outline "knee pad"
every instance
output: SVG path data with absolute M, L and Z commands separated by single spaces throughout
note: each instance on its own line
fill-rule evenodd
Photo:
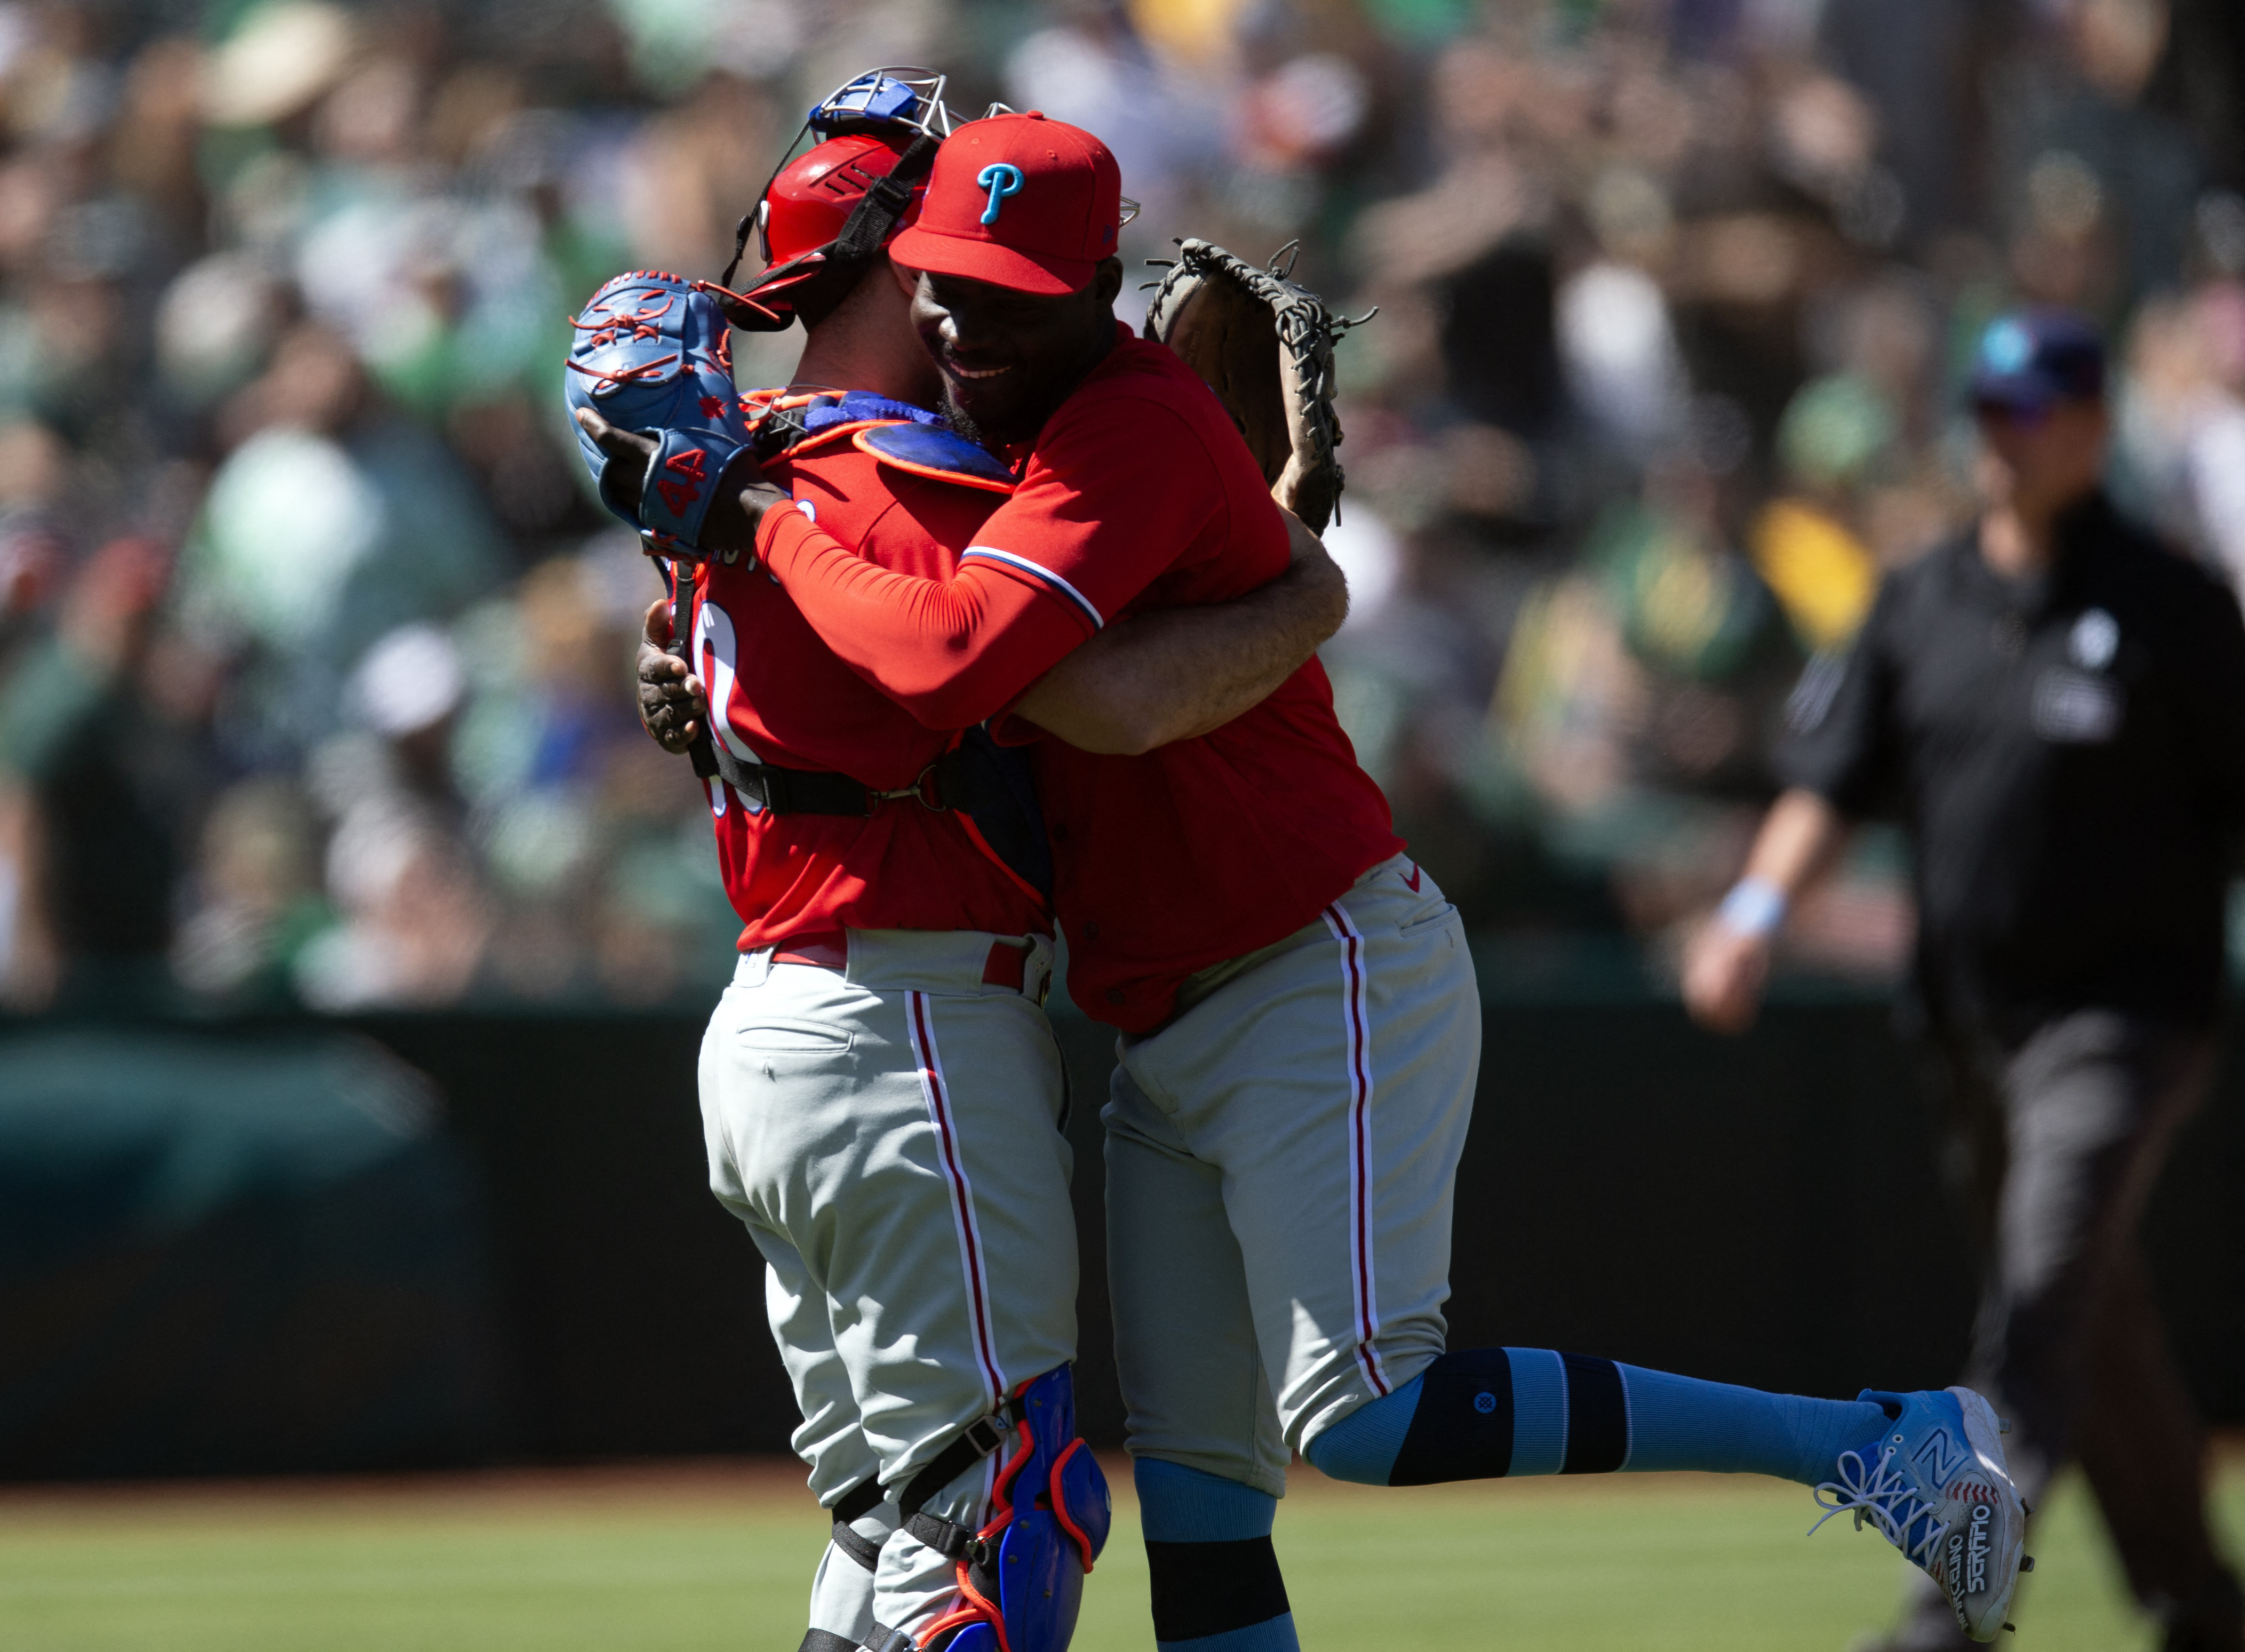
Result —
M 1071 1370 L 1064 1365 L 1021 1385 L 1004 1408 L 1011 1424 L 1012 1444 L 994 1485 L 993 1520 L 975 1532 L 915 1511 L 905 1524 L 915 1537 L 955 1559 L 960 1598 L 959 1606 L 923 1632 L 922 1648 L 944 1647 L 946 1652 L 1066 1652 L 1080 1609 L 1082 1582 L 1104 1546 L 1111 1522 L 1111 1502 L 1104 1475 L 1075 1426 Z

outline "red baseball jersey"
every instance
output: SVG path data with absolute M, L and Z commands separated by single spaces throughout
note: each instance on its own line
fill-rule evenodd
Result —
M 1227 600 L 1266 583 L 1288 565 L 1286 531 L 1258 469 L 1214 396 L 1171 351 L 1119 330 L 1116 346 L 1048 422 L 1025 457 L 1021 484 L 973 535 L 948 585 L 906 578 L 869 566 L 818 525 L 784 510 L 768 514 L 758 543 L 777 578 L 836 651 L 925 718 L 960 725 L 999 714 L 1066 653 L 1115 620 L 1145 608 Z M 1192 972 L 1275 941 L 1307 924 L 1366 870 L 1400 849 L 1383 795 L 1360 767 L 1333 713 L 1330 682 L 1313 658 L 1261 705 L 1214 733 L 1133 758 L 1088 755 L 1051 738 L 1038 742 L 1039 789 L 1054 843 L 1056 907 L 1069 940 L 1071 996 L 1089 1013 L 1127 1032 L 1146 1031 L 1168 1017 L 1179 984 Z
M 777 816 L 755 809 L 717 780 L 706 781 L 727 893 L 745 925 L 737 944 L 744 951 L 848 928 L 1051 933 L 1041 898 L 972 839 L 958 815 L 902 799 L 878 803 L 869 818 L 804 814 Z M 952 732 L 927 727 L 837 657 L 755 558 L 729 565 L 713 559 L 698 572 L 693 660 L 716 711 L 711 733 L 743 761 L 846 774 L 876 790 L 906 787 L 953 744 Z M 798 501 L 797 509 L 862 545 L 865 556 L 904 573 L 943 579 L 1000 495 L 885 469 L 843 438 L 770 462 L 764 473 Z

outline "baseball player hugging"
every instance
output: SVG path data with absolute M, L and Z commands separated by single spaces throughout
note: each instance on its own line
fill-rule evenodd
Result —
M 805 1417 L 795 1440 L 836 1523 L 804 1647 L 1059 1652 L 1108 1525 L 1103 1482 L 1073 1431 L 1074 1280 L 1058 1059 L 1039 1010 L 1055 916 L 1068 937 L 1071 997 L 1121 1034 L 1105 1123 L 1114 1326 L 1160 1646 L 1251 1652 L 1298 1645 L 1271 1534 L 1290 1450 L 1339 1479 L 1397 1486 L 1513 1474 L 1690 1469 L 1779 1475 L 1871 1523 L 1940 1583 L 1970 1635 L 1994 1637 L 2019 1573 L 2025 1520 L 1986 1402 L 1966 1389 L 1826 1400 L 1767 1394 L 1546 1349 L 1445 1349 L 1451 1200 L 1480 1060 L 1479 996 L 1457 914 L 1393 835 L 1385 799 L 1356 764 L 1312 650 L 1335 624 L 1308 539 L 1336 495 L 1328 323 L 1307 294 L 1211 248 L 1189 254 L 1143 340 L 1113 321 L 1123 204 L 1115 160 L 1095 136 L 1031 111 L 951 125 L 934 90 L 880 71 L 813 112 L 823 142 L 777 177 L 763 206 L 772 267 L 743 293 L 634 276 L 605 288 L 585 320 L 629 311 L 646 331 L 580 354 L 572 390 L 605 497 L 662 552 L 695 561 L 691 664 L 641 654 L 649 729 L 677 749 L 706 731 L 708 786 L 729 888 L 745 923 L 740 971 L 709 1025 L 700 1071 L 713 1186 L 764 1253 L 771 1321 Z M 810 342 L 788 393 L 655 396 L 706 306 L 748 327 L 805 320 Z M 1237 339 L 1260 340 L 1263 383 L 1236 358 Z

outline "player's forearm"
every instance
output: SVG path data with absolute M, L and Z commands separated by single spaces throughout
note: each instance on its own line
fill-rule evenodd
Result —
M 1220 728 L 1259 703 L 1289 678 L 1339 628 L 1346 613 L 1346 586 L 1329 560 L 1299 561 L 1274 582 L 1231 603 L 1150 613 L 1114 626 L 1069 653 L 1028 690 L 1014 708 L 1021 715 L 1082 750 L 1103 754 L 1136 755 Z
M 953 729 L 977 724 L 1007 706 L 1029 681 L 1082 637 L 1046 599 L 1002 574 L 969 565 L 947 582 L 883 570 L 790 511 L 779 511 L 758 543 L 767 565 L 821 638 L 849 666 L 930 728 Z
M 1713 1030 L 1733 1036 L 1747 1030 L 1757 1016 L 1777 937 L 1793 901 L 1831 863 L 1848 836 L 1848 823 L 1826 798 L 1805 789 L 1784 792 L 1771 809 L 1748 856 L 1746 870 L 1708 922 L 1699 928 L 1685 945 L 1681 985 L 1684 1000 L 1693 1019 Z
M 1742 877 L 1766 881 L 1790 902 L 1829 869 L 1848 835 L 1848 823 L 1830 802 L 1814 791 L 1795 788 L 1782 794 L 1769 812 L 1750 852 Z

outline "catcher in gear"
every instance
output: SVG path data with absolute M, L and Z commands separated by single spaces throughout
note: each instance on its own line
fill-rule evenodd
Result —
M 1771 1474 L 1815 1487 L 1821 1507 L 1867 1520 L 1939 1583 L 1970 1635 L 1993 1638 L 2018 1582 L 2025 1517 L 1987 1402 L 1970 1391 L 1866 1392 L 1853 1402 L 1770 1394 L 1542 1348 L 1446 1348 L 1450 1204 L 1479 1065 L 1479 998 L 1458 915 L 1393 835 L 1383 798 L 1355 763 L 1314 660 L 1241 716 L 1140 755 L 1105 755 L 1048 737 L 1033 744 L 1075 1002 L 1121 1032 L 1106 1123 L 1110 1287 L 1159 1642 L 1217 1652 L 1284 1652 L 1297 1643 L 1269 1534 L 1292 1449 L 1337 1478 L 1392 1486 L 1517 1474 L 1689 1469 Z M 754 553 L 810 625 L 859 674 L 929 724 L 1035 721 L 1028 689 L 1055 659 L 1143 609 L 1229 596 L 1281 565 L 1285 525 L 1268 493 L 1273 469 L 1240 440 L 1249 408 L 1227 409 L 1175 354 L 1115 325 L 1119 188 L 1111 156 L 1089 135 L 1031 113 L 962 125 L 939 150 L 919 220 L 892 244 L 892 261 L 914 271 L 912 321 L 943 379 L 946 418 L 988 443 L 1019 477 L 944 577 L 872 565 L 802 491 L 748 486 L 711 515 L 712 531 Z

